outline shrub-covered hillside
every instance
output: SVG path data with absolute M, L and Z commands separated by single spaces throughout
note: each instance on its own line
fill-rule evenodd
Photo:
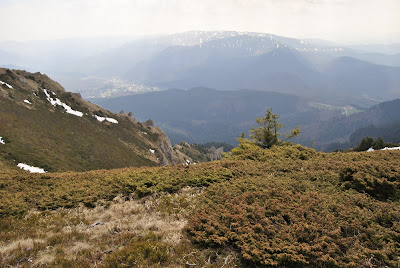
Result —
M 400 230 L 400 151 L 383 151 L 323 154 L 311 149 L 293 145 L 273 146 L 267 150 L 253 144 L 234 149 L 234 155 L 222 160 L 185 167 L 181 166 L 90 171 L 83 173 L 52 173 L 31 175 L 10 171 L 0 172 L 0 267 L 12 266 L 29 267 L 33 266 L 118 267 L 190 267 L 395 267 L 399 266 Z

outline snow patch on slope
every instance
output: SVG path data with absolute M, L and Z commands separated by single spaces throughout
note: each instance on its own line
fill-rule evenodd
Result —
M 118 121 L 112 118 L 97 116 L 98 115 L 94 115 L 94 116 L 97 120 L 101 122 L 105 121 L 109 121 L 107 122 L 118 124 Z
M 21 169 L 28 171 L 32 173 L 45 173 L 48 172 L 44 170 L 44 169 L 36 167 L 31 166 L 23 163 L 19 163 L 17 166 Z
M 400 150 L 400 147 L 386 147 L 382 149 L 380 150 Z
M 0 84 L 6 85 L 8 88 L 12 89 L 13 87 L 9 84 L 5 82 L 1 81 L 0 80 Z
M 83 115 L 83 113 L 79 111 L 74 110 L 68 105 L 62 102 L 57 98 L 53 99 L 47 91 L 48 90 L 44 89 L 44 92 L 46 96 L 48 101 L 54 106 L 58 106 L 57 105 L 61 106 L 65 109 L 67 113 L 80 117 L 84 116 Z M 53 94 L 55 95 L 54 91 Z
M 386 147 L 382 149 L 380 150 L 400 150 L 400 147 Z M 375 151 L 372 147 L 368 149 L 367 152 L 370 152 Z

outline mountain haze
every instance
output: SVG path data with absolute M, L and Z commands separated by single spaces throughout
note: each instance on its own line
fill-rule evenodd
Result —
M 70 91 L 80 92 L 84 97 L 103 97 L 127 95 L 171 88 L 209 87 L 224 90 L 253 89 L 291 93 L 304 97 L 316 96 L 326 102 L 351 98 L 361 103 L 367 99 L 383 101 L 400 97 L 399 86 L 399 56 L 400 50 L 398 45 L 386 46 L 381 45 L 359 46 L 349 46 L 327 41 L 290 38 L 267 33 L 224 31 L 192 31 L 183 33 L 122 40 L 87 39 L 17 43 L 0 43 L 0 66 L 22 66 L 26 69 L 44 71 L 59 81 Z M 346 74 L 340 74 L 342 69 L 346 69 Z M 96 49 L 90 49 L 97 43 Z
M 162 88 L 186 88 L 202 86 L 228 90 L 246 88 L 291 93 L 310 96 L 315 95 L 322 96 L 333 93 L 340 95 L 350 96 L 354 98 L 364 95 L 376 98 L 387 99 L 400 94 L 400 67 L 386 66 L 376 64 L 345 56 L 355 54 L 352 50 L 339 47 L 325 47 L 315 46 L 300 40 L 265 34 L 254 34 L 244 33 L 191 46 L 174 46 L 166 48 L 146 61 L 139 62 L 125 75 L 125 79 L 156 85 Z M 318 64 L 321 58 L 325 58 L 323 66 Z

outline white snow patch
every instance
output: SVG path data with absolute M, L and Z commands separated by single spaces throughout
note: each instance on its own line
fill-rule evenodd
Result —
M 29 104 L 33 104 L 28 100 L 24 100 L 23 102 Z
M 382 149 L 380 150 L 400 150 L 400 147 L 386 147 Z
M 8 88 L 12 89 L 13 87 L 9 84 L 5 82 L 1 81 L 0 80 L 0 84 L 4 84 L 3 85 L 5 84 Z
M 118 121 L 116 119 L 110 118 L 106 118 L 107 121 L 111 123 L 118 124 Z
M 105 121 L 109 121 L 107 122 L 118 124 L 118 121 L 112 118 L 103 117 L 95 115 L 94 116 L 97 120 L 101 122 Z
M 79 111 L 74 110 L 68 105 L 60 101 L 58 98 L 54 99 L 53 99 L 47 91 L 48 90 L 44 89 L 44 92 L 46 96 L 48 101 L 54 106 L 58 106 L 57 105 L 61 106 L 65 109 L 67 113 L 80 117 L 84 116 L 83 115 L 83 113 Z M 52 93 L 55 95 L 55 94 L 53 91 Z
M 44 169 L 36 167 L 31 166 L 23 163 L 19 163 L 17 166 L 21 169 L 28 171 L 32 173 L 46 173 L 46 171 Z
M 0 138 L 0 144 L 5 144 L 5 142 L 2 138 L 1 136 Z
M 382 149 L 380 150 L 400 150 L 400 147 L 386 147 Z M 370 152 L 375 151 L 372 147 L 368 149 L 367 152 Z
M 95 115 L 94 116 L 98 121 L 102 122 L 107 118 L 103 117 L 102 117 Z
M 74 110 L 69 106 L 63 103 L 63 106 L 67 113 L 80 117 L 84 116 L 83 115 L 83 113 L 79 111 Z
M 155 151 L 156 150 L 151 149 L 149 149 L 151 153 L 153 153 L 154 155 Z

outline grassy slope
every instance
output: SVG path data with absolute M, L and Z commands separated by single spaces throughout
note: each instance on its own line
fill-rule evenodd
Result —
M 101 170 L 82 173 L 69 173 L 34 175 L 10 172 L 0 173 L 0 231 L 0 265 L 21 263 L 29 266 L 31 262 L 39 264 L 45 254 L 50 256 L 46 263 L 52 265 L 73 264 L 86 268 L 95 264 L 107 267 L 120 267 L 124 265 L 163 266 L 182 266 L 192 264 L 211 267 L 256 265 L 260 266 L 309 267 L 357 267 L 384 266 L 395 267 L 398 263 L 400 228 L 400 206 L 399 201 L 400 167 L 398 150 L 367 153 L 343 153 L 321 154 L 306 148 L 293 146 L 262 150 L 255 148 L 246 148 L 231 159 L 196 165 L 185 168 L 180 166 L 156 168 Z M 125 204 L 129 207 L 130 202 L 141 204 L 145 212 L 142 216 L 137 209 L 126 210 L 120 218 L 113 216 L 107 219 L 90 217 L 96 210 L 115 211 L 117 204 Z M 152 213 L 159 216 L 152 227 L 141 227 L 134 224 L 138 216 L 146 217 Z M 110 227 L 106 236 L 96 236 L 91 225 L 99 221 Z M 90 247 L 78 253 L 72 250 L 81 244 L 94 244 L 100 246 L 96 250 Z M 17 240 L 29 244 L 30 252 L 14 244 Z M 162 228 L 175 220 L 180 219 L 180 227 Z M 130 218 L 125 225 L 118 224 L 125 217 Z M 157 225 L 158 220 L 163 220 L 166 224 Z M 186 186 L 190 186 L 189 190 L 181 192 Z M 170 229 L 181 230 L 171 234 Z M 66 221 L 56 221 L 63 216 Z M 88 208 L 78 207 L 83 203 Z M 168 239 L 179 235 L 179 239 Z M 59 238 L 68 235 L 69 239 Z
M 94 118 L 79 118 L 65 113 L 49 112 L 47 107 L 38 107 L 34 110 L 19 107 L 15 107 L 14 103 L 3 100 L 0 107 L 2 131 L 9 141 L 2 149 L 4 155 L 8 158 L 16 159 L 17 161 L 44 168 L 50 171 L 60 171 L 73 170 L 80 171 L 92 169 L 147 165 L 155 165 L 152 161 L 148 160 L 133 151 L 128 144 L 132 144 L 132 147 L 139 147 L 143 152 L 147 148 L 140 148 L 144 146 L 136 141 L 142 138 L 133 129 L 125 126 L 123 122 L 117 125 L 103 125 Z M 122 139 L 127 145 L 121 143 Z
M 45 76 L 38 74 L 31 74 L 21 71 L 14 71 L 10 73 L 0 73 L 0 80 L 6 81 L 14 86 L 11 90 L 4 85 L 0 89 L 0 136 L 7 138 L 8 142 L 0 147 L 0 157 L 6 159 L 5 164 L 15 167 L 18 162 L 40 167 L 50 171 L 83 171 L 103 168 L 107 169 L 131 166 L 153 166 L 157 164 L 156 158 L 164 159 L 162 155 L 156 155 L 161 152 L 157 144 L 162 134 L 157 128 L 143 126 L 125 115 L 117 115 L 84 101 L 78 96 L 64 91 L 60 85 Z M 82 118 L 66 113 L 60 106 L 54 107 L 47 101 L 43 91 L 44 86 L 51 91 L 56 92 L 58 98 L 67 103 L 74 109 L 86 113 Z M 97 121 L 92 115 L 100 113 L 118 120 L 118 124 Z M 148 149 L 156 149 L 157 153 L 153 155 Z M 32 104 L 24 104 L 25 99 L 31 100 Z

